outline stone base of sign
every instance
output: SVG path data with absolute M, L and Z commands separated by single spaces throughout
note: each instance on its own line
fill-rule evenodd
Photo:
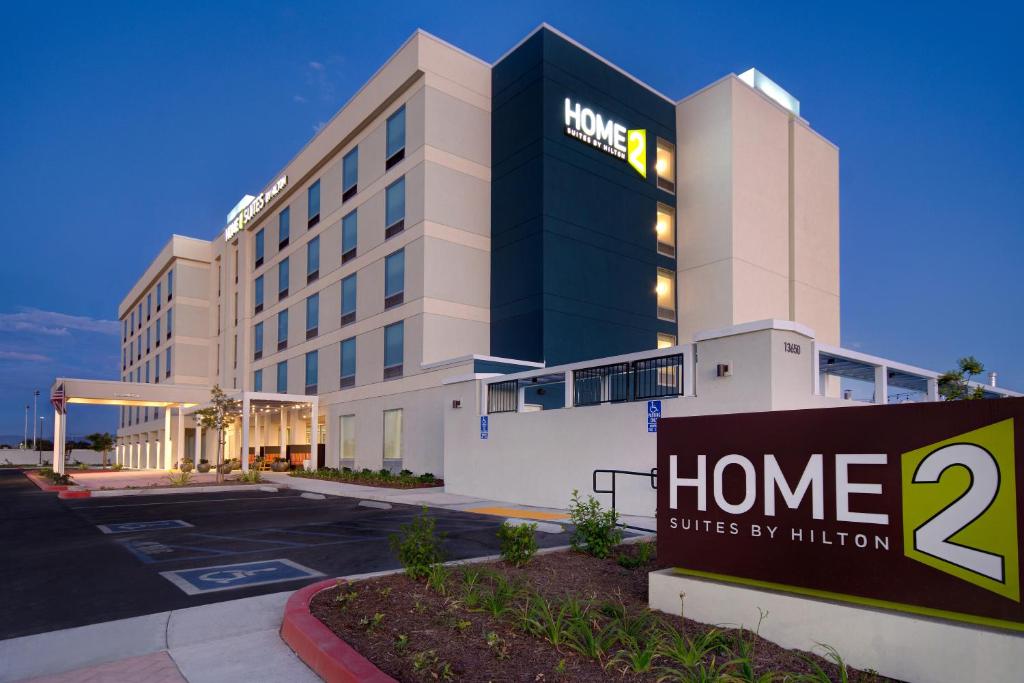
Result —
M 649 574 L 649 606 L 654 609 L 679 616 L 685 603 L 685 618 L 710 624 L 757 628 L 761 609 L 769 613 L 760 626 L 760 635 L 785 647 L 821 651 L 819 643 L 834 646 L 851 668 L 870 669 L 899 680 L 938 683 L 962 683 L 966 681 L 998 681 L 1021 680 L 1021 654 L 1024 650 L 1024 633 L 1013 633 L 896 612 L 852 605 L 691 577 L 666 569 Z

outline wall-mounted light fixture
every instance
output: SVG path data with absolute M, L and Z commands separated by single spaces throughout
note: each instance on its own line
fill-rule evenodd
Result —
M 726 363 L 718 363 L 716 366 L 716 376 L 721 378 L 722 377 L 727 377 L 731 376 L 731 366 Z
M 461 400 L 455 398 L 452 402 L 452 408 L 455 409 L 459 409 L 462 407 Z

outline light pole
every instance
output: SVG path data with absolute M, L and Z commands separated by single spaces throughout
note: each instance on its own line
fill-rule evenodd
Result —
M 40 393 L 38 389 L 34 391 L 33 414 L 34 435 L 33 440 L 33 446 L 37 447 L 38 438 L 37 434 L 39 434 L 35 431 L 36 427 L 37 404 Z
M 27 431 L 29 411 L 29 406 L 30 405 L 26 404 L 25 409 L 24 432 L 23 437 L 22 448 L 26 448 L 28 444 L 27 439 Z
M 41 445 L 40 440 L 35 439 L 36 446 L 38 453 L 38 463 L 41 467 L 42 464 Z M 43 426 L 44 416 L 38 416 L 38 424 L 39 434 L 43 433 Z

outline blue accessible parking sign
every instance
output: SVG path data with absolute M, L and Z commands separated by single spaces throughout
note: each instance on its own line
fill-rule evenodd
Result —
M 662 413 L 662 405 L 661 400 L 650 400 L 648 403 L 647 417 L 648 415 L 647 426 L 648 433 L 657 433 L 657 422 Z
M 484 440 L 488 439 L 489 433 L 489 416 L 480 416 L 480 438 Z
M 271 560 L 162 572 L 161 574 L 188 595 L 194 595 L 246 587 L 323 576 L 321 572 L 313 570 L 286 559 Z

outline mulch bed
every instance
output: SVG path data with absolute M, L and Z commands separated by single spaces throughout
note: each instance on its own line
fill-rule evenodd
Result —
M 611 660 L 617 645 L 601 663 L 578 654 L 563 644 L 558 649 L 546 640 L 517 629 L 515 614 L 523 599 L 513 601 L 513 606 L 502 618 L 466 608 L 461 567 L 455 567 L 447 583 L 447 595 L 440 595 L 426 584 L 398 574 L 342 585 L 314 596 L 310 612 L 384 672 L 398 680 L 410 682 L 437 680 L 482 681 L 656 681 L 665 676 L 665 670 L 633 674 L 624 663 Z M 648 572 L 658 568 L 655 561 L 635 569 L 624 569 L 613 559 L 602 560 L 569 551 L 536 556 L 526 567 L 517 569 L 503 562 L 470 565 L 485 572 L 494 571 L 548 598 L 563 598 L 570 595 L 596 604 L 619 603 L 632 615 L 647 612 Z M 793 650 L 788 650 L 748 632 L 724 630 L 726 638 L 743 637 L 754 644 L 753 662 L 758 675 L 769 671 L 809 675 L 814 669 Z M 657 617 L 692 637 L 712 627 L 657 612 Z M 811 655 L 833 681 L 840 681 L 838 669 L 833 663 Z M 721 650 L 706 657 L 703 663 L 721 665 L 735 655 Z M 874 674 L 850 670 L 850 681 L 885 681 Z M 620 546 L 613 555 L 636 553 L 634 546 Z M 336 599 L 349 595 L 344 605 Z M 664 659 L 655 666 L 672 664 Z M 670 680 L 692 680 L 685 676 Z M 711 681 L 717 678 L 692 678 Z
M 444 487 L 444 481 L 441 479 L 436 479 L 430 482 L 410 482 L 390 481 L 382 479 L 366 480 L 353 478 L 331 477 L 316 477 L 292 474 L 297 478 L 344 483 L 371 487 L 393 489 L 414 489 Z

